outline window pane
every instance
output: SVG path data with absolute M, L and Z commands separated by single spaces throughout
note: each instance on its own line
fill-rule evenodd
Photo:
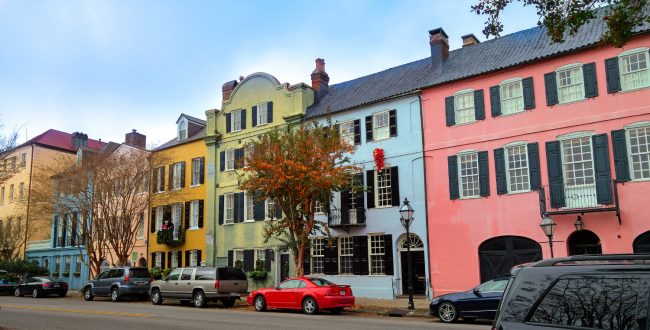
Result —
M 628 90 L 650 86 L 650 72 L 648 69 L 648 54 L 645 50 L 637 53 L 621 56 L 619 62 L 621 77 L 621 86 L 623 90 Z
M 557 81 L 559 102 L 562 103 L 570 102 L 584 99 L 584 93 L 582 67 L 578 65 L 578 67 L 571 68 L 563 70 L 557 72 Z
M 468 92 L 456 95 L 455 95 L 454 99 L 455 107 L 455 120 L 456 124 L 461 124 L 470 122 L 475 121 L 474 96 L 474 92 Z
M 500 89 L 501 91 L 501 97 L 502 115 L 511 114 L 521 112 L 524 110 L 524 105 L 522 84 L 521 80 L 513 82 L 501 85 Z
M 384 168 L 380 174 L 375 170 L 377 186 L 376 191 L 376 200 L 377 206 L 392 206 L 392 197 L 391 180 L 392 168 Z
M 325 239 L 321 238 L 312 239 L 311 246 L 311 265 L 312 267 L 311 272 L 315 274 L 320 274 L 324 273 L 324 249 Z
M 526 145 L 519 145 L 506 148 L 508 191 L 511 192 L 526 191 L 530 190 L 527 154 L 527 149 Z
M 353 237 L 339 237 L 340 245 L 339 243 L 340 249 L 339 255 L 340 257 L 340 274 L 353 274 Z
M 354 122 L 352 121 L 347 121 L 349 122 L 341 123 L 340 126 L 340 137 L 343 142 L 350 144 L 354 144 Z
M 476 197 L 480 195 L 479 179 L 478 162 L 478 158 L 477 153 L 471 153 L 467 154 L 462 154 L 458 156 L 460 165 L 459 168 L 460 170 L 459 177 L 461 197 Z
M 641 127 L 627 130 L 629 141 L 629 154 L 632 176 L 633 179 L 650 179 L 650 126 L 646 127 Z
M 390 136 L 389 121 L 389 111 L 378 113 L 373 115 L 373 139 L 376 140 L 386 139 Z
M 385 264 L 385 252 L 384 245 L 385 247 L 384 239 L 384 235 L 369 235 L 370 255 L 370 274 L 384 274 L 386 265 Z M 391 267 L 393 265 L 387 265 Z

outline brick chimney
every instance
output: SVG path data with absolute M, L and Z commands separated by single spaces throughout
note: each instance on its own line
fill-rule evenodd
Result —
M 125 137 L 125 144 L 135 147 L 143 149 L 147 148 L 146 147 L 146 136 L 137 132 L 135 128 L 131 132 L 126 134 Z
M 314 90 L 316 95 L 316 99 L 320 99 L 323 96 L 328 92 L 329 75 L 325 72 L 325 60 L 318 57 L 315 61 L 315 68 L 311 74 L 312 85 L 311 85 Z
M 238 84 L 237 80 L 233 80 L 223 84 L 222 89 L 222 101 L 227 101 Z
M 480 42 L 477 37 L 473 34 L 468 34 L 461 37 L 463 42 L 462 48 L 463 47 L 465 47 L 473 45 L 480 43 Z
M 448 36 L 442 28 L 437 28 L 429 31 L 430 46 L 431 52 L 431 57 L 433 68 L 434 73 L 441 73 L 444 61 L 448 58 L 449 54 L 449 49 Z

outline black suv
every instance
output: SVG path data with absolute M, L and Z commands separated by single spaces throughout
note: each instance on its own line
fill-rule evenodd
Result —
M 585 329 L 648 329 L 648 314 L 650 310 L 650 255 L 585 255 L 562 258 L 548 259 L 514 268 L 492 328 L 499 330 L 517 329 L 540 329 L 544 328 Z
M 131 267 L 118 267 L 105 270 L 94 279 L 88 282 L 84 287 L 82 291 L 86 301 L 93 300 L 95 296 L 109 296 L 113 302 L 119 301 L 124 296 L 134 296 L 144 300 L 148 299 L 148 294 L 150 286 L 151 277 L 147 268 Z

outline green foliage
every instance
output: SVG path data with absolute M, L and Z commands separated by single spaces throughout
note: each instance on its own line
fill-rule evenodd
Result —
M 170 247 L 175 247 L 184 244 L 185 240 L 185 230 L 180 231 L 178 240 L 173 240 L 173 228 L 169 229 L 164 229 L 157 232 L 156 236 L 156 240 L 157 244 L 162 245 L 166 245 Z
M 264 261 L 258 259 L 256 262 L 255 270 L 250 272 L 249 273 L 249 277 L 255 280 L 262 280 L 266 279 L 267 275 L 267 273 L 264 268 Z
M 35 261 L 19 260 L 13 261 L 6 261 L 0 262 L 0 269 L 8 271 L 7 279 L 12 280 L 18 280 L 26 276 L 40 276 L 49 275 L 49 271 L 46 269 L 38 265 Z
M 71 272 L 63 272 L 62 275 L 64 277 L 69 277 L 70 273 Z
M 234 266 L 236 268 L 242 269 L 243 265 L 242 261 L 240 260 L 236 260 Z
M 471 6 L 473 12 L 488 17 L 483 32 L 487 37 L 494 36 L 498 37 L 503 30 L 503 24 L 500 17 L 501 12 L 510 4 L 514 2 L 519 2 L 526 6 L 535 6 L 539 18 L 538 25 L 544 25 L 548 30 L 548 34 L 554 42 L 563 42 L 567 35 L 571 36 L 575 35 L 581 26 L 596 18 L 596 11 L 603 6 L 610 6 L 606 10 L 605 22 L 608 28 L 602 36 L 602 42 L 617 47 L 623 47 L 632 36 L 634 29 L 646 22 L 650 22 L 650 5 L 648 0 L 586 0 L 582 1 L 568 0 L 551 1 L 547 0 L 479 0 L 475 5 Z
M 80 276 L 81 273 L 79 272 L 75 272 L 74 271 L 73 276 L 77 277 L 81 277 Z
M 59 276 L 59 272 L 52 272 L 51 275 L 53 277 L 58 277 Z
M 163 269 L 156 267 L 150 269 L 150 274 L 153 280 L 159 280 L 167 278 L 169 275 L 174 269 L 175 268 L 167 268 L 163 270 Z

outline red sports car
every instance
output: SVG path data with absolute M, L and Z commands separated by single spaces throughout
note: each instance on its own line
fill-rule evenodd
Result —
M 349 285 L 337 285 L 324 279 L 311 277 L 305 277 L 301 278 L 291 278 L 286 280 L 273 288 L 267 288 L 255 290 L 246 298 L 249 305 L 253 305 L 257 311 L 264 311 L 269 308 L 302 310 L 305 314 L 314 314 L 321 310 L 328 310 L 334 314 L 338 314 L 346 307 L 354 306 L 355 298 Z

